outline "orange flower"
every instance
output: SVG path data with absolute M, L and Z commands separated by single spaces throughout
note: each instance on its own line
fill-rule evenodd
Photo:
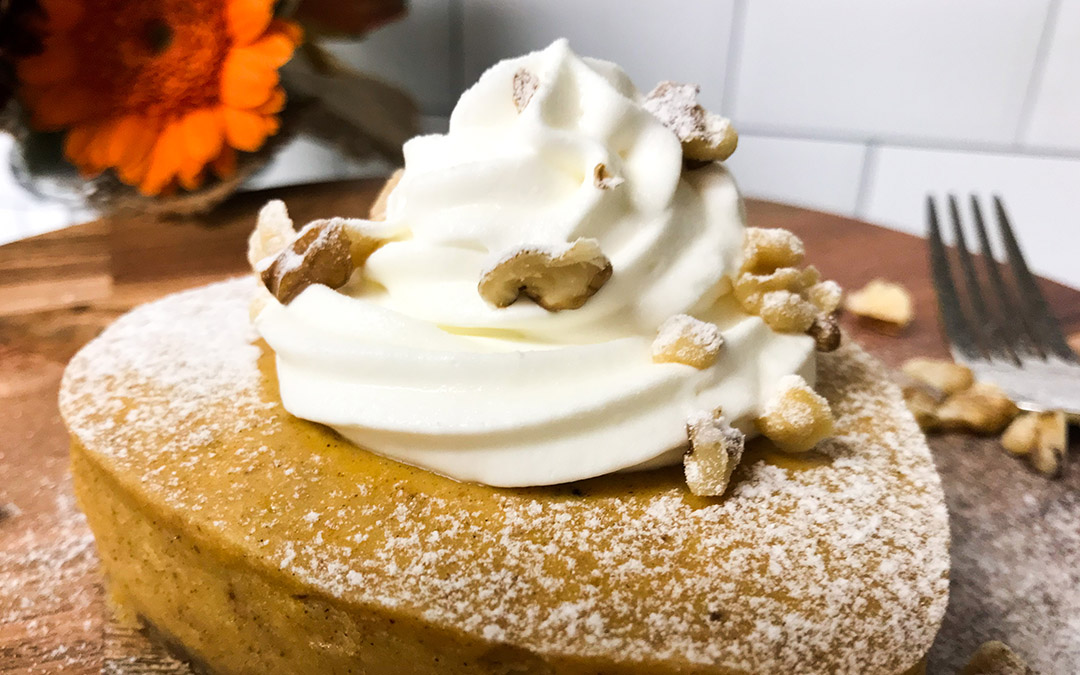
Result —
M 235 173 L 236 151 L 255 151 L 280 127 L 277 115 L 284 106 L 285 94 L 279 83 L 278 68 L 288 61 L 302 37 L 296 24 L 272 18 L 274 0 L 40 0 L 49 18 L 44 51 L 17 64 L 22 98 L 31 113 L 31 124 L 39 130 L 68 130 L 64 153 L 87 176 L 113 167 L 119 179 L 152 196 L 179 184 L 190 190 L 200 186 L 208 166 L 222 178 Z

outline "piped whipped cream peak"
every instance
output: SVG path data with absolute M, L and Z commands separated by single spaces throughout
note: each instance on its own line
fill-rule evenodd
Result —
M 608 62 L 576 56 L 563 39 L 543 50 L 493 65 L 461 98 L 451 116 L 448 134 L 416 137 L 404 145 L 405 170 L 385 202 L 385 230 L 395 233 L 372 250 L 346 285 L 337 290 L 315 282 L 286 304 L 269 300 L 257 315 L 256 327 L 276 354 L 282 401 L 291 414 L 329 425 L 361 447 L 455 478 L 507 487 L 552 484 L 681 461 L 687 446 L 687 420 L 702 411 L 720 410 L 733 426 L 749 434 L 786 374 L 814 382 L 814 339 L 778 332 L 744 309 L 732 292 L 743 258 L 745 227 L 739 194 L 730 175 L 720 162 L 684 169 L 684 141 L 646 107 L 646 99 L 620 68 Z M 677 354 L 683 347 L 675 328 L 688 326 L 686 348 L 707 352 L 692 365 L 676 357 L 653 358 L 660 327 L 667 346 L 655 353 Z M 558 264 L 575 265 L 583 295 L 559 287 Z M 485 276 L 508 266 L 515 273 L 484 293 Z

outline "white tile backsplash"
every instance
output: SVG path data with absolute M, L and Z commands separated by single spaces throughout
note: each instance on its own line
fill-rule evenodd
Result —
M 741 134 L 736 152 L 727 162 L 733 172 L 740 187 L 746 196 L 782 201 L 820 210 L 849 214 L 855 210 L 866 148 L 860 144 L 760 136 Z
M 460 93 L 457 89 L 459 56 L 459 46 L 451 39 L 455 18 L 453 9 L 457 0 L 410 0 L 405 18 L 378 29 L 360 41 L 333 42 L 328 45 L 335 54 L 362 70 L 375 75 L 401 87 L 415 98 L 424 113 L 441 115 L 449 112 Z
M 942 196 L 951 192 L 966 200 L 970 192 L 988 197 L 996 192 L 1003 197 L 1013 225 L 1035 271 L 1080 288 L 1080 267 L 1077 263 L 1080 243 L 1080 159 L 1044 158 L 998 154 L 883 147 L 875 149 L 872 156 L 865 204 L 857 215 L 863 219 L 921 235 L 925 232 L 925 200 L 928 192 Z
M 1038 86 L 1034 93 L 1031 115 L 1023 134 L 1023 140 L 1026 145 L 1039 148 L 1080 150 L 1080 0 L 1060 0 L 1057 15 L 1050 37 L 1044 70 L 1037 79 Z
M 561 37 L 568 38 L 573 49 L 580 54 L 614 61 L 624 68 L 641 90 L 648 91 L 660 80 L 677 80 L 701 84 L 701 99 L 706 105 L 719 108 L 723 97 L 728 48 L 735 0 L 671 0 L 664 2 L 628 2 L 621 0 L 464 0 L 463 52 L 465 85 L 469 86 L 491 65 L 500 59 L 538 49 Z
M 1011 143 L 1015 136 L 1050 0 L 876 0 L 754 0 L 746 2 L 741 52 L 734 97 L 735 118 L 746 127 L 808 131 L 805 135 L 868 139 L 879 138 L 932 139 L 967 142 Z
M 705 106 L 733 115 L 743 136 L 730 165 L 746 194 L 866 218 L 921 234 L 925 191 L 1001 190 L 1006 196 L 1037 269 L 1080 286 L 1080 268 L 1069 260 L 1080 245 L 1080 225 L 1069 221 L 1080 207 L 1080 0 L 674 0 L 650 3 L 620 0 L 411 0 L 407 18 L 376 31 L 359 43 L 333 43 L 332 50 L 353 64 L 412 93 L 424 114 L 423 131 L 442 131 L 459 93 L 496 60 L 544 47 L 558 37 L 568 37 L 577 52 L 619 62 L 644 91 L 665 78 L 700 83 Z M 390 167 L 381 162 L 354 162 L 310 139 L 298 139 L 250 184 L 251 188 L 385 173 Z M 67 207 L 45 202 L 19 188 L 7 173 L 0 135 L 0 242 L 58 227 L 75 218 Z

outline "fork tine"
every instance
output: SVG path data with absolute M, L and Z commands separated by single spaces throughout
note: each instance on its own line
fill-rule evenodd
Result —
M 1028 309 L 1032 328 L 1035 334 L 1037 346 L 1048 354 L 1052 354 L 1064 360 L 1074 362 L 1078 361 L 1077 356 L 1068 345 L 1059 324 L 1052 314 L 1046 301 L 1026 263 L 1010 224 L 1000 196 L 993 196 L 999 228 L 1022 304 Z
M 985 303 L 973 260 L 967 245 L 957 201 L 955 194 L 949 194 L 948 199 L 949 209 L 953 227 L 956 247 L 971 309 L 973 322 L 972 327 L 976 329 L 977 335 L 989 352 L 999 352 L 1004 351 L 996 337 L 992 322 Z
M 966 320 L 949 267 L 945 246 L 941 235 L 935 201 L 932 195 L 927 195 L 928 241 L 930 256 L 932 279 L 938 298 L 939 312 L 946 334 L 954 349 L 968 359 L 981 360 L 983 356 Z
M 1019 308 L 1003 279 L 999 265 L 994 255 L 979 200 L 975 194 L 970 194 L 970 201 L 984 267 L 992 285 L 1000 316 L 1006 317 L 996 325 L 1003 341 L 1011 346 L 1011 358 L 1019 365 L 1018 355 L 1026 353 L 1038 353 L 1027 334 L 1028 329 L 1026 316 Z

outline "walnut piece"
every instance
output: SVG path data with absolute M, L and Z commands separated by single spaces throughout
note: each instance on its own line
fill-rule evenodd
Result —
M 796 267 L 801 264 L 805 255 L 804 243 L 795 235 L 787 230 L 779 228 L 760 228 L 752 227 L 746 229 L 743 244 L 743 256 L 740 272 L 755 274 L 768 274 L 779 268 Z
M 521 68 L 514 73 L 512 84 L 513 94 L 513 101 L 516 109 L 519 113 L 524 110 L 531 100 L 539 85 L 539 81 L 537 77 L 525 68 Z
M 622 184 L 626 181 L 623 177 L 614 175 L 610 173 L 605 164 L 599 162 L 594 168 L 594 185 L 599 189 L 612 189 Z
M 913 320 L 913 301 L 910 293 L 902 285 L 876 278 L 859 290 L 848 294 L 845 305 L 847 310 L 859 316 L 870 318 L 902 328 Z
M 822 352 L 833 351 L 839 347 L 842 337 L 835 314 L 839 307 L 842 291 L 836 282 L 823 280 L 820 273 L 814 266 L 798 269 L 806 253 L 802 241 L 789 231 L 781 229 L 748 228 L 745 235 L 740 270 L 733 283 L 733 295 L 746 312 L 760 316 L 767 325 L 775 331 L 786 333 L 805 333 L 814 338 L 816 348 Z
M 807 289 L 806 295 L 808 300 L 821 312 L 825 314 L 831 314 L 840 308 L 842 297 L 842 290 L 840 286 L 837 282 L 830 280 L 824 280 L 814 284 Z
M 404 168 L 399 168 L 390 175 L 382 187 L 378 195 L 369 210 L 368 216 L 370 220 L 377 221 L 385 221 L 388 202 L 389 197 L 400 181 L 404 172 Z
M 507 256 L 483 274 L 478 286 L 479 293 L 486 301 L 499 308 L 507 307 L 524 294 L 549 311 L 579 308 L 608 281 L 612 273 L 612 264 L 602 253 L 596 240 L 581 238 L 558 251 L 534 247 L 524 247 Z
M 793 267 L 781 267 L 767 273 L 758 274 L 750 273 L 743 273 L 736 278 L 733 287 L 733 292 L 737 301 L 741 304 L 746 311 L 755 314 L 760 313 L 764 295 L 770 292 L 781 291 L 788 291 L 792 293 L 801 293 L 804 288 L 804 276 L 803 271 Z
M 652 359 L 656 363 L 669 362 L 680 363 L 702 369 L 712 366 L 716 361 L 724 342 L 720 329 L 713 323 L 704 322 L 685 314 L 678 314 L 667 319 L 661 325 L 651 347 Z
M 1041 413 L 1025 412 L 1015 418 L 1005 431 L 1001 439 L 1002 446 L 1011 453 L 1018 456 L 1027 456 L 1035 469 L 1047 476 L 1053 477 L 1059 475 L 1068 445 L 1068 420 L 1062 411 Z
M 1031 464 L 1038 471 L 1048 477 L 1059 477 L 1068 447 L 1068 421 L 1064 413 L 1060 411 L 1039 414 L 1038 427 L 1038 440 L 1030 457 Z
M 725 160 L 736 150 L 738 135 L 728 119 L 705 110 L 697 101 L 699 86 L 666 81 L 658 84 L 647 96 L 643 105 L 651 113 L 665 126 L 675 133 L 682 145 L 684 157 L 693 160 L 706 161 Z
M 403 229 L 396 225 L 390 225 L 383 221 L 378 221 L 348 218 L 333 218 L 324 222 L 331 222 L 342 227 L 349 240 L 350 246 L 350 256 L 354 268 L 361 268 L 372 253 L 386 243 L 399 237 L 402 233 Z
M 903 397 L 906 405 L 921 429 L 925 432 L 935 431 L 941 428 L 941 421 L 937 411 L 941 401 L 941 393 L 919 384 L 913 384 L 902 388 Z
M 783 333 L 805 333 L 809 331 L 817 316 L 817 312 L 813 305 L 797 293 L 786 290 L 779 290 L 766 293 L 762 296 L 759 315 L 764 322 L 775 331 Z
M 806 333 L 814 339 L 816 351 L 824 353 L 834 351 L 840 347 L 842 339 L 842 334 L 835 312 L 826 314 L 820 314 L 816 317 Z
M 795 453 L 807 451 L 832 434 L 834 425 L 832 412 L 827 401 L 813 390 L 801 376 L 788 375 L 780 379 L 777 392 L 766 405 L 762 415 L 755 420 L 758 430 L 782 451 Z
M 280 200 L 271 200 L 262 207 L 258 214 L 255 228 L 248 240 L 247 259 L 253 270 L 260 273 L 260 263 L 271 257 L 279 254 L 295 237 L 296 233 L 284 202 Z
M 965 431 L 982 434 L 995 434 L 1000 432 L 1019 414 L 1019 409 L 1000 388 L 992 383 L 975 383 L 969 388 L 949 396 L 937 410 L 943 429 Z
M 922 358 L 914 358 L 906 361 L 901 367 L 902 373 L 914 380 L 934 388 L 946 395 L 954 394 L 969 388 L 974 384 L 974 376 L 971 370 L 967 367 L 949 360 Z
M 1025 412 L 1017 416 L 1008 426 L 1001 437 L 1001 443 L 1004 448 L 1013 455 L 1022 456 L 1029 455 L 1034 449 L 1039 439 L 1039 413 Z
M 314 284 L 321 284 L 337 289 L 347 282 L 354 268 L 351 257 L 351 242 L 341 219 L 315 221 L 305 226 L 296 236 L 294 240 L 265 266 L 261 273 L 261 277 L 266 287 L 281 303 L 286 304 L 296 297 L 301 291 Z
M 1034 671 L 1028 667 L 1024 661 L 1004 643 L 997 641 L 989 641 L 981 645 L 973 655 L 971 659 L 962 669 L 958 675 L 1034 675 Z
M 741 460 L 745 445 L 745 437 L 743 433 L 731 427 L 717 409 L 714 413 L 701 413 L 691 416 L 687 423 L 689 448 L 684 457 L 684 470 L 687 483 L 692 493 L 699 496 L 721 496 L 725 492 L 735 468 Z
M 1080 357 L 1080 331 L 1068 335 L 1067 342 L 1071 349 Z

